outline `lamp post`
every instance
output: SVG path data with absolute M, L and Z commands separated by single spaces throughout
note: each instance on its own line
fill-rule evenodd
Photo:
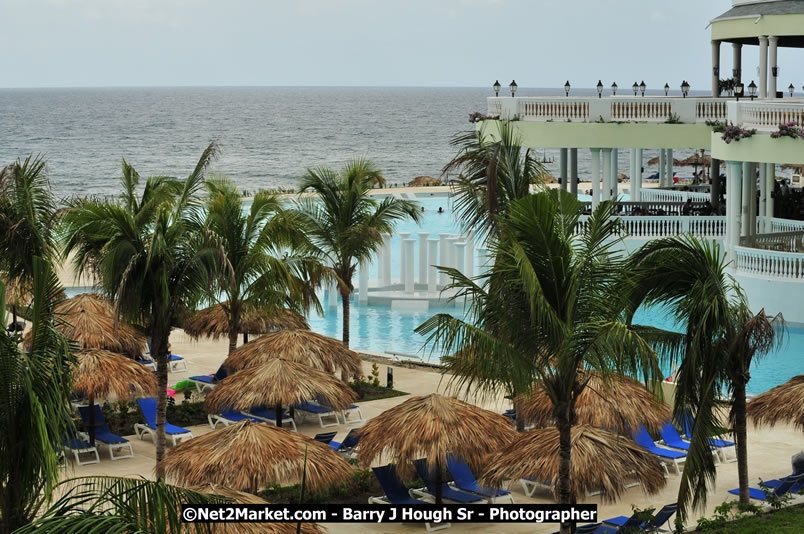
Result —
M 791 98 L 793 97 L 795 89 L 794 85 L 791 83 L 788 88 L 788 90 L 790 94 Z
M 499 92 L 501 88 L 501 85 L 499 81 L 497 80 L 496 80 L 493 86 L 493 88 L 495 92 L 495 96 L 498 97 L 499 97 Z
M 740 97 L 743 96 L 745 87 L 743 83 L 741 83 L 734 86 L 734 93 L 737 101 L 739 101 Z M 749 91 L 751 90 L 749 85 Z M 753 85 L 753 80 L 752 83 Z M 752 98 L 753 100 L 753 95 Z
M 685 80 L 684 80 L 681 85 L 681 89 L 683 97 L 686 98 L 690 89 L 690 84 Z
M 601 80 L 599 80 L 597 85 L 596 88 L 600 99 L 601 97 L 602 99 L 603 85 Z
M 668 96 L 670 88 L 669 84 L 667 82 L 664 87 L 665 95 L 666 96 Z
M 753 99 L 756 95 L 757 91 L 757 87 L 753 80 L 752 80 L 748 87 L 749 93 L 749 95 L 751 99 L 752 102 L 754 100 Z
M 571 86 L 569 81 L 567 80 L 565 84 L 564 83 L 565 96 L 568 97 Z
M 515 81 L 516 80 L 512 80 L 512 81 L 509 85 L 509 90 L 510 88 L 512 98 L 514 97 L 517 90 L 518 86 Z
M 643 79 L 639 87 L 641 94 L 642 97 L 645 97 L 646 85 Z
M 639 86 L 636 81 L 634 83 L 632 87 L 634 94 L 636 97 L 639 89 Z
M 615 96 L 616 96 L 616 94 L 618 87 L 616 83 L 617 82 L 614 82 L 611 87 L 612 91 L 612 95 Z

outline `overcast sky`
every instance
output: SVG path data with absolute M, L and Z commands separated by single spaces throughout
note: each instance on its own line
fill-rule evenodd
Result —
M 660 88 L 667 81 L 674 88 L 686 77 L 697 90 L 709 89 L 711 64 L 709 20 L 730 8 L 729 0 L 315 0 L 0 0 L 0 87 L 281 85 L 412 86 L 489 86 L 496 78 L 506 86 L 514 77 L 521 87 L 561 87 L 568 78 L 575 87 L 592 87 L 599 79 L 625 87 L 644 79 L 650 88 Z M 804 51 L 780 51 L 782 86 L 804 84 Z M 756 78 L 757 47 L 744 48 L 744 79 Z M 723 73 L 731 69 L 731 45 L 722 45 Z

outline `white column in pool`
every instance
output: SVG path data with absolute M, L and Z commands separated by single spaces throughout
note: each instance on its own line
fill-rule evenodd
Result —
M 475 233 L 474 230 L 470 230 L 465 237 L 466 245 L 464 264 L 464 273 L 469 277 L 474 277 L 474 237 Z
M 439 239 L 427 239 L 428 247 L 428 259 L 429 263 L 427 269 L 428 274 L 427 279 L 427 289 L 428 293 L 435 293 L 437 290 L 437 286 L 438 272 L 436 268 L 438 264 L 438 255 Z
M 383 237 L 382 277 L 383 279 L 381 285 L 383 287 L 391 286 L 391 234 L 385 234 Z
M 728 171 L 727 178 L 727 227 L 728 245 L 732 248 L 738 244 L 741 231 L 741 208 L 742 186 L 742 163 L 738 161 L 727 161 L 727 167 Z
M 749 235 L 750 214 L 749 201 L 751 188 L 750 171 L 750 162 L 742 162 L 742 174 L 741 203 L 739 207 L 741 220 L 740 231 L 740 237 Z
M 457 264 L 456 259 L 457 255 L 456 250 L 456 244 L 461 238 L 459 236 L 452 234 L 447 240 L 447 249 L 448 253 L 447 257 L 448 267 L 455 268 Z M 448 284 L 452 280 L 448 278 Z
M 775 164 L 773 163 L 766 164 L 767 195 L 766 210 L 765 215 L 767 218 L 767 231 L 771 232 L 771 220 L 774 216 L 774 200 L 773 193 L 775 189 Z
M 568 148 L 560 148 L 560 186 L 562 190 L 567 191 L 568 175 L 567 177 L 568 161 Z
M 577 199 L 578 191 L 578 173 L 577 152 L 578 148 L 571 148 L 570 151 L 570 166 L 569 173 L 570 187 L 570 191 Z
M 439 255 L 437 265 L 443 267 L 447 266 L 449 257 L 447 247 L 447 240 L 451 234 L 445 233 L 439 233 Z M 448 283 L 448 277 L 445 273 L 441 272 L 439 274 L 439 285 L 443 286 Z
M 767 222 L 766 218 L 768 189 L 767 188 L 767 181 L 766 177 L 767 173 L 767 165 L 763 163 L 758 163 L 759 179 L 759 186 L 760 194 L 758 212 L 758 216 L 762 222 L 761 227 L 761 231 L 758 233 L 764 233 L 768 231 L 766 228 Z
M 378 250 L 376 254 L 377 280 L 377 286 L 382 287 L 385 285 L 383 271 L 385 248 L 384 235 L 383 237 L 383 241 L 380 245 Z
M 416 241 L 415 239 L 404 238 L 403 242 L 404 256 L 403 255 L 405 265 L 403 281 L 404 285 L 404 290 L 406 294 L 413 294 L 415 289 L 414 280 L 414 249 Z
M 600 149 L 594 148 L 590 149 L 591 155 L 591 171 L 592 193 L 592 209 L 594 210 L 599 205 L 600 199 L 600 179 L 601 175 L 600 162 Z
M 673 149 L 666 149 L 666 159 L 667 171 L 666 173 L 667 187 L 671 187 L 674 185 L 673 174 L 674 176 L 673 163 Z
M 368 299 L 368 287 L 369 281 L 368 266 L 368 262 L 361 262 L 359 266 L 359 278 L 358 301 L 361 303 L 367 303 Z
M 632 200 L 637 202 L 641 201 L 642 175 L 643 153 L 643 149 L 639 147 L 636 151 L 635 161 L 636 165 L 634 173 L 635 177 L 635 183 L 632 177 Z
M 768 50 L 769 60 L 769 68 L 768 70 L 769 78 L 768 97 L 772 99 L 776 99 L 777 87 L 778 68 L 777 61 L 777 51 L 778 37 L 774 36 L 769 36 L 768 39 L 769 46 Z
M 405 240 L 409 239 L 411 232 L 399 232 L 400 240 L 400 274 L 399 283 L 403 285 L 406 278 L 406 267 L 407 269 Z
M 602 166 L 603 174 L 602 201 L 610 200 L 611 196 L 611 191 L 612 153 L 612 149 L 602 149 L 603 159 Z
M 658 185 L 660 188 L 666 186 L 666 156 L 665 151 L 663 148 L 659 150 L 659 180 Z
M 419 264 L 418 262 L 419 275 L 418 279 L 420 285 L 426 286 L 428 282 L 427 243 L 429 233 L 425 232 L 419 232 Z
M 337 308 L 338 298 L 339 294 L 338 287 L 336 282 L 332 282 L 329 287 L 328 304 L 328 308 Z
M 769 41 L 767 36 L 759 36 L 759 55 L 760 53 L 759 64 L 760 73 L 759 75 L 760 81 L 759 86 L 759 96 L 762 100 L 768 97 L 767 89 L 768 67 L 768 47 Z
M 455 257 L 456 261 L 455 264 L 455 268 L 459 271 L 465 274 L 465 259 L 466 243 L 462 241 L 455 242 L 455 250 L 456 254 Z M 456 299 L 455 303 L 455 307 L 463 307 L 464 303 L 464 299 Z

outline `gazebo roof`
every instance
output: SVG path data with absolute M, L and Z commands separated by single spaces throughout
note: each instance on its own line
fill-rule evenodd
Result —
M 735 6 L 726 12 L 712 20 L 714 21 L 735 18 L 754 17 L 770 15 L 804 14 L 804 1 L 800 0 L 776 0 L 774 1 L 769 1 L 743 4 Z
M 804 48 L 804 31 L 801 24 L 793 23 L 779 17 L 804 15 L 804 0 L 772 0 L 761 2 L 738 2 L 729 10 L 710 21 L 713 28 L 712 39 L 721 41 L 751 45 L 759 45 L 759 35 L 774 35 L 778 37 L 778 47 Z M 750 22 L 743 23 L 740 19 L 750 19 Z

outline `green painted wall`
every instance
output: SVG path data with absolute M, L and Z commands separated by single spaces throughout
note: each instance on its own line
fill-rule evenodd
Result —
M 712 40 L 722 40 L 738 38 L 757 37 L 763 35 L 783 36 L 788 35 L 797 36 L 804 35 L 804 13 L 794 15 L 775 15 L 763 16 L 755 25 L 756 17 L 718 21 L 712 24 Z
M 804 139 L 781 138 L 777 139 L 772 138 L 768 135 L 757 134 L 749 138 L 727 144 L 722 139 L 722 134 L 712 132 L 711 137 L 712 156 L 722 160 L 741 161 L 782 164 L 786 163 L 795 164 L 804 164 Z

